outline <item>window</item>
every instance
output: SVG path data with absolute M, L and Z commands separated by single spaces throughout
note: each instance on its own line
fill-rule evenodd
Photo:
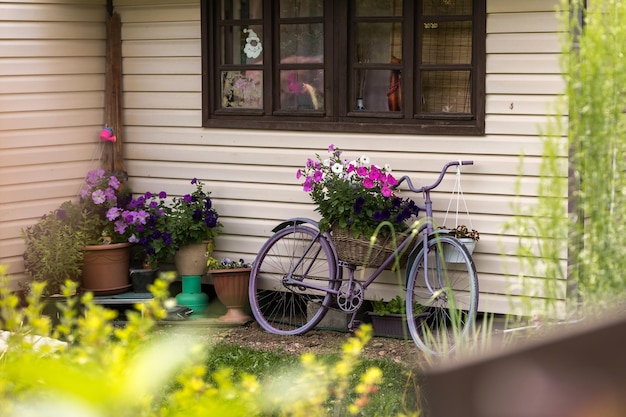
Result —
M 351 0 L 347 1 L 317 0 L 202 0 L 203 78 L 203 114 L 205 127 L 219 127 L 361 132 L 448 134 L 484 134 L 485 65 L 485 0 Z

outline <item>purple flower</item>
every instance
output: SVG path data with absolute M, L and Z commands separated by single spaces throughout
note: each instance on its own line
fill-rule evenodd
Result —
M 152 193 L 148 191 L 148 193 L 147 191 L 144 195 L 144 198 L 147 200 L 152 198 Z
M 109 179 L 108 186 L 116 190 L 119 189 L 120 185 L 120 183 L 117 177 L 113 176 L 112 175 Z
M 113 207 L 109 209 L 106 214 L 106 218 L 110 221 L 112 221 L 116 219 L 120 216 L 120 209 L 116 207 Z
M 118 234 L 123 234 L 126 232 L 127 224 L 121 219 L 115 222 L 114 228 L 115 232 L 120 233 Z
M 159 197 L 160 199 L 164 199 L 167 198 L 167 193 L 165 191 L 161 191 L 160 193 L 159 191 Z
M 103 190 L 97 190 L 92 193 L 91 197 L 94 203 L 94 204 L 98 205 L 103 204 L 106 200 L 106 196 Z
M 67 218 L 67 214 L 65 210 L 61 209 L 60 209 L 56 211 L 56 217 L 60 220 L 64 220 Z
M 183 200 L 188 203 L 190 203 L 192 200 L 192 198 L 190 194 L 187 194 L 183 196 Z
M 197 184 L 197 178 L 193 178 L 191 181 L 191 184 L 195 184 L 193 185 Z

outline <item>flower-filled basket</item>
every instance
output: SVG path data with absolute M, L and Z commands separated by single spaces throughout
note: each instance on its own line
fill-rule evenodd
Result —
M 336 224 L 331 227 L 331 235 L 340 260 L 356 265 L 361 265 L 365 264 L 369 267 L 374 268 L 378 267 L 392 254 L 395 249 L 391 235 L 381 236 L 377 236 L 373 244 L 370 239 L 361 234 L 355 238 L 349 229 L 345 228 L 341 228 Z M 407 235 L 396 232 L 396 246 L 400 244 Z M 406 252 L 400 257 L 400 265 L 405 266 L 408 257 Z
M 369 157 L 365 156 L 352 160 L 343 157 L 340 149 L 331 144 L 328 149 L 329 157 L 323 160 L 318 154 L 315 159 L 308 159 L 304 168 L 297 171 L 297 179 L 303 178 L 303 190 L 311 195 L 313 201 L 322 217 L 319 224 L 320 229 L 330 231 L 340 260 L 359 266 L 378 267 L 388 258 L 407 235 L 403 233 L 409 228 L 409 219 L 418 214 L 419 208 L 411 199 L 398 197 L 392 188 L 398 184 L 392 173 L 389 163 L 381 167 L 370 163 Z M 376 237 L 373 244 L 370 239 L 375 233 Z M 401 265 L 406 259 L 405 255 L 400 261 Z

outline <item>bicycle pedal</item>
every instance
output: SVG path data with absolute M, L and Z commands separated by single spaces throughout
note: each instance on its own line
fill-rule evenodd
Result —
M 355 320 L 350 323 L 349 324 L 349 330 L 352 332 L 359 328 L 361 326 L 362 322 L 361 320 Z

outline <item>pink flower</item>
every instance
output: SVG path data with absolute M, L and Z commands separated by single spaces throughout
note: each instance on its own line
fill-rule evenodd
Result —
M 307 177 L 303 185 L 303 190 L 306 192 L 311 192 L 313 189 L 313 181 L 311 177 Z
M 315 179 L 315 182 L 320 182 L 322 180 L 323 176 L 323 172 L 321 170 L 316 170 L 313 176 L 314 181 Z
M 390 186 L 394 186 L 398 184 L 397 180 L 390 174 L 388 174 L 387 177 L 387 184 Z
M 328 152 L 330 153 L 334 153 L 335 149 L 335 145 L 333 144 L 331 144 L 328 148 Z
M 368 175 L 368 171 L 366 167 L 362 166 L 361 166 L 357 168 L 357 173 L 359 177 L 367 177 Z
M 385 197 L 390 197 L 392 194 L 392 189 L 385 185 L 381 189 L 381 194 Z
M 363 181 L 363 186 L 368 189 L 373 188 L 374 186 L 374 181 L 370 178 L 364 178 Z

